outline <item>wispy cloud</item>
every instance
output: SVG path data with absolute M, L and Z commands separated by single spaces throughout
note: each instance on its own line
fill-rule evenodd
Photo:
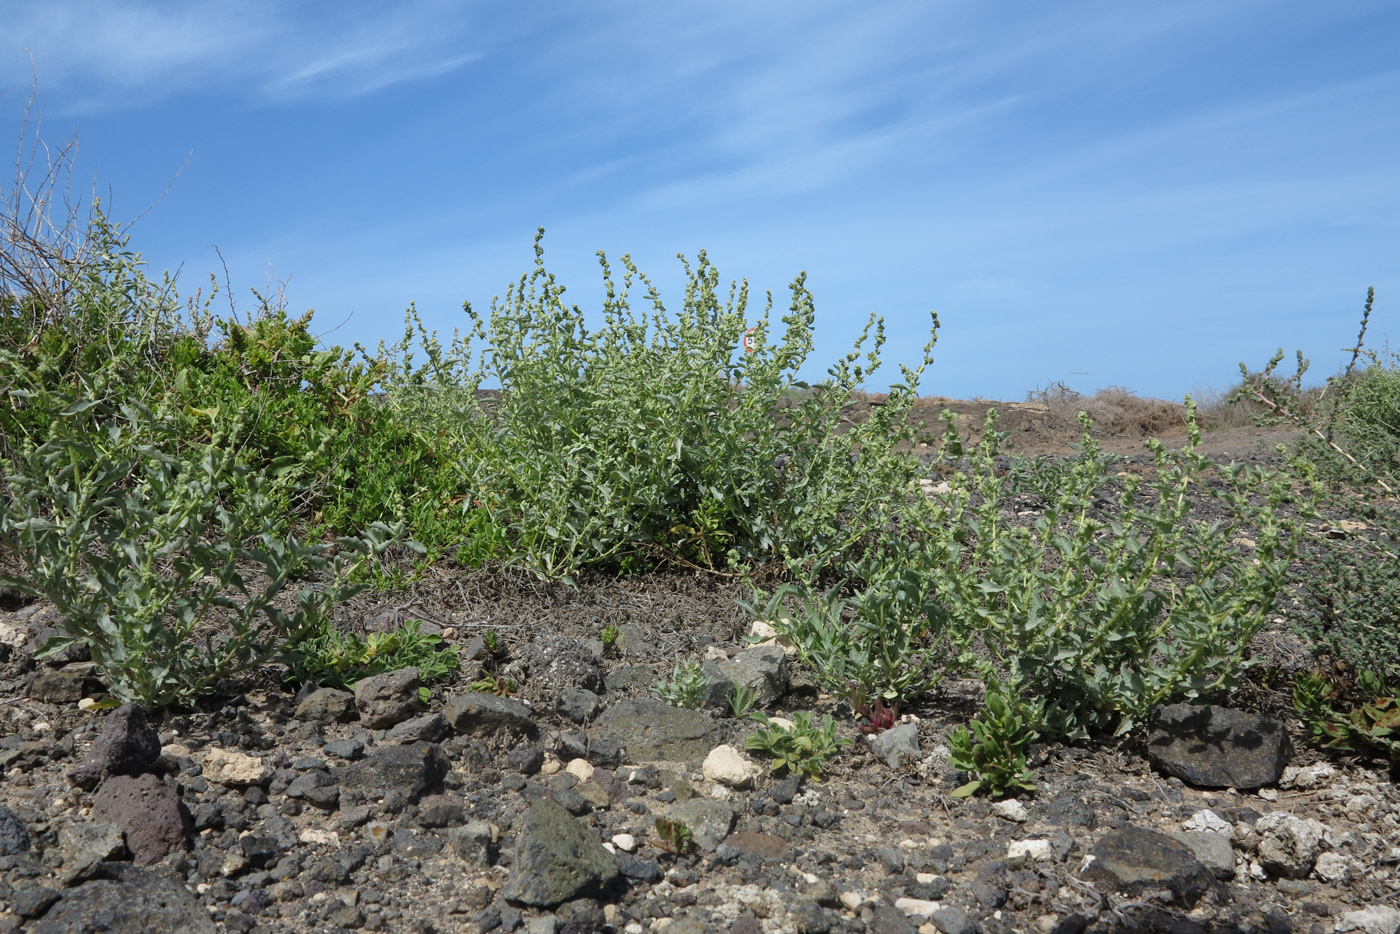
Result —
M 426 78 L 460 67 L 475 58 L 465 16 L 445 0 L 411 0 L 378 7 L 276 3 L 271 0 L 149 0 L 116 4 L 100 0 L 48 0 L 5 12 L 6 26 L 0 42 L 0 87 L 13 94 L 30 82 L 30 66 L 26 51 L 33 55 L 41 87 L 48 99 L 60 96 L 71 102 L 65 109 L 97 111 L 142 106 L 166 97 L 202 91 L 231 91 L 264 103 L 315 96 L 341 98 L 361 95 L 394 84 Z

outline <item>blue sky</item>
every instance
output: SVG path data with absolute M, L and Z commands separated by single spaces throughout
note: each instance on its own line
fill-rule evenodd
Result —
M 119 221 L 161 200 L 132 227 L 133 244 L 158 268 L 181 268 L 181 291 L 191 292 L 225 261 L 245 309 L 248 287 L 285 277 L 292 310 L 312 309 L 328 343 L 396 339 L 409 301 L 440 331 L 459 324 L 463 299 L 480 309 L 531 265 L 534 228 L 546 226 L 547 262 L 586 309 L 601 295 L 594 251 L 631 255 L 678 306 L 679 253 L 707 250 L 725 278 L 744 278 L 785 306 L 787 283 L 805 269 L 818 307 L 817 348 L 804 375 L 816 379 L 850 344 L 871 310 L 884 316 L 890 336 L 887 365 L 872 382 L 896 379 L 895 360 L 915 361 L 933 308 L 945 323 L 924 393 L 1012 400 L 1056 380 L 1085 392 L 1112 385 L 1163 398 L 1230 385 L 1240 360 L 1262 365 L 1277 347 L 1302 348 L 1323 377 L 1343 363 L 1368 285 L 1378 289 L 1373 342 L 1400 336 L 1400 9 L 1394 2 L 935 2 L 514 2 L 254 0 L 0 0 L 0 125 L 17 132 L 35 61 L 44 135 L 53 141 L 78 131 L 83 178 L 94 177 Z

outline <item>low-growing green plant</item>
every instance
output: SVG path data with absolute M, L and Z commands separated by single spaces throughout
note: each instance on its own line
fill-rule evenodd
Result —
M 953 476 L 950 492 L 929 503 L 926 549 L 914 555 L 949 618 L 948 633 L 960 649 L 958 664 L 1006 698 L 1036 698 L 1037 707 L 1018 710 L 1032 729 L 1052 738 L 1082 739 L 1099 730 L 1127 733 L 1160 703 L 1232 687 L 1248 664 L 1248 644 L 1264 625 L 1284 584 L 1302 529 L 1302 520 L 1282 517 L 1280 506 L 1298 498 L 1287 475 L 1237 464 L 1216 469 L 1196 448 L 1200 439 L 1193 405 L 1187 398 L 1188 442 L 1178 451 L 1150 441 L 1156 472 L 1150 480 L 1128 475 L 1115 490 L 1084 417 L 1083 451 L 1039 517 L 1028 525 L 1011 523 L 1002 508 L 1006 484 L 996 468 L 997 435 L 993 411 L 969 471 Z M 1193 497 L 1211 497 L 1225 518 L 1202 522 L 1189 518 Z
M 657 817 L 654 824 L 657 834 L 657 846 L 666 852 L 676 856 L 682 856 L 689 852 L 694 846 L 693 833 L 687 825 L 680 821 Z
M 888 573 L 872 562 L 864 562 L 864 568 L 873 581 L 852 596 L 840 597 L 840 585 L 817 595 L 798 585 L 782 585 L 761 605 L 741 604 L 757 618 L 772 620 L 774 628 L 796 648 L 799 659 L 811 669 L 815 681 L 829 691 L 844 696 L 855 689 L 863 697 L 892 701 L 913 698 L 933 688 L 944 674 L 941 641 L 948 617 L 939 603 L 932 598 L 932 585 L 913 570 L 897 568 L 897 575 L 878 579 L 877 574 Z
M 518 686 L 513 680 L 500 676 L 493 672 L 484 671 L 481 676 L 470 684 L 470 689 L 475 692 L 495 695 L 501 697 L 513 696 L 518 691 Z
M 757 699 L 757 692 L 754 688 L 734 681 L 728 703 L 732 716 L 737 717 L 746 717 L 754 710 Z
M 0 503 L 0 542 L 20 560 L 25 573 L 0 577 L 4 585 L 51 600 L 62 614 L 65 636 L 40 650 L 46 655 L 76 641 L 85 644 L 113 696 L 152 707 L 189 703 L 229 676 L 279 658 L 285 648 L 323 630 L 329 610 L 361 589 L 345 580 L 354 567 L 383 550 L 392 536 L 387 526 L 373 526 L 360 538 L 341 538 L 335 558 L 328 547 L 277 533 L 265 481 L 238 460 L 230 437 L 217 436 L 206 445 L 186 445 L 166 414 L 135 401 L 112 402 L 113 368 L 89 375 L 87 392 L 75 396 L 44 387 L 39 379 L 10 368 L 9 405 L 40 414 L 47 427 L 42 444 L 21 436 L 14 455 L 3 462 L 4 485 Z M 276 599 L 293 579 L 329 576 L 329 584 L 296 590 L 293 610 Z M 256 565 L 257 576 L 242 570 Z
M 615 624 L 609 623 L 603 627 L 600 633 L 600 640 L 605 651 L 611 651 L 616 648 L 620 635 L 620 630 Z
M 709 684 L 699 662 L 677 662 L 670 680 L 661 682 L 652 689 L 655 695 L 671 705 L 689 709 L 698 709 L 703 702 Z
M 820 723 L 814 723 L 810 712 L 803 711 L 792 714 L 790 728 L 776 723 L 760 711 L 749 715 L 761 726 L 747 737 L 745 745 L 747 749 L 765 753 L 773 757 L 771 768 L 775 771 L 787 770 L 804 775 L 814 780 L 820 780 L 826 763 L 840 748 L 852 744 L 850 739 L 836 736 L 836 725 L 830 714 L 824 715 Z
M 415 666 L 424 685 L 443 679 L 460 665 L 456 647 L 444 645 L 440 635 L 420 632 L 420 622 L 409 620 L 393 631 L 371 633 L 363 637 L 327 626 L 315 636 L 289 647 L 284 660 L 288 665 L 288 679 L 299 682 L 313 682 L 323 687 L 349 689 L 362 678 Z M 426 694 L 430 690 L 424 686 L 421 691 Z
M 493 657 L 501 656 L 504 652 L 505 646 L 496 629 L 490 628 L 486 628 L 481 634 L 483 644 L 488 654 Z
M 1027 767 L 1025 751 L 1039 735 L 1030 722 L 1040 718 L 1033 712 L 1036 705 L 1019 698 L 1009 699 L 998 690 L 988 689 L 983 712 L 972 720 L 971 727 L 957 726 L 949 733 L 950 763 L 957 769 L 973 773 L 977 776 L 952 792 L 952 797 L 967 797 L 981 790 L 993 797 L 1000 797 L 1020 791 L 1034 791 L 1033 775 Z M 1029 708 L 1033 711 L 1029 718 L 1021 714 Z
M 1296 677 L 1292 701 L 1313 741 L 1326 748 L 1344 752 L 1368 753 L 1388 757 L 1394 767 L 1400 767 L 1400 702 L 1384 681 L 1369 671 L 1363 671 L 1356 679 L 1359 697 L 1348 702 L 1337 688 L 1317 673 L 1303 672 Z

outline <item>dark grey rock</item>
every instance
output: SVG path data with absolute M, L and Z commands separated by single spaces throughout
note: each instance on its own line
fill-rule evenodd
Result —
M 340 785 L 342 793 L 354 789 L 364 801 L 383 797 L 387 805 L 391 800 L 401 804 L 416 802 L 425 795 L 442 791 L 442 781 L 450 771 L 450 761 L 436 744 L 421 742 L 407 745 L 388 745 L 374 748 L 364 759 L 333 769 L 330 776 Z
M 34 918 L 40 916 L 59 900 L 61 893 L 45 887 L 37 887 L 18 891 L 13 896 L 13 909 L 16 914 L 25 918 Z
M 130 866 L 116 864 L 111 870 L 115 878 L 89 881 L 69 890 L 41 919 L 26 928 L 27 934 L 87 934 L 98 930 L 107 934 L 217 934 L 217 929 L 208 912 L 182 885 L 161 876 Z
M 102 686 L 95 665 L 90 662 L 74 662 L 56 670 L 42 670 L 30 683 L 28 693 L 30 698 L 37 701 L 63 705 L 70 705 L 100 690 Z
M 625 856 L 620 858 L 619 867 L 622 874 L 630 879 L 642 882 L 654 882 L 659 880 L 662 876 L 659 864 L 654 860 Z
M 504 671 L 507 676 L 525 685 L 525 691 L 532 700 L 552 700 L 559 697 L 567 690 L 585 690 L 597 694 L 604 690 L 604 681 L 598 660 L 585 644 L 559 634 L 544 634 L 514 653 L 513 659 Z
M 12 856 L 29 850 L 31 846 L 30 837 L 23 823 L 14 813 L 0 804 L 0 856 Z
M 322 747 L 325 753 L 346 760 L 357 760 L 363 755 L 365 747 L 363 742 L 355 737 L 347 739 L 329 742 Z
M 1189 847 L 1197 859 L 1218 879 L 1230 879 L 1234 876 L 1235 862 L 1233 849 L 1229 838 L 1223 834 L 1199 831 L 1175 832 L 1170 835 Z
M 626 750 L 626 758 L 635 761 L 667 760 L 682 761 L 701 759 L 720 741 L 720 725 L 702 712 L 674 707 L 654 698 L 636 698 L 624 700 L 610 706 L 601 714 L 588 733 L 590 746 L 609 741 L 615 742 Z
M 917 934 L 917 928 L 909 918 L 901 911 L 890 904 L 882 902 L 875 907 L 865 929 L 872 934 Z
M 704 662 L 702 668 L 707 681 L 704 707 L 727 709 L 735 685 L 755 692 L 755 705 L 761 708 L 774 703 L 786 693 L 789 685 L 789 671 L 786 653 L 778 646 L 760 646 L 743 650 L 727 661 L 711 659 Z
M 1251 714 L 1213 705 L 1176 704 L 1158 708 L 1151 720 L 1147 737 L 1147 757 L 1154 766 L 1197 787 L 1251 790 L 1276 782 L 1281 776 L 1291 754 L 1288 736 L 1281 722 L 1268 716 Z
M 512 749 L 507 753 L 506 760 L 508 766 L 524 775 L 529 776 L 537 774 L 543 765 L 544 753 L 539 747 L 532 745 L 521 745 Z
M 546 798 L 532 801 L 520 822 L 515 858 L 503 894 L 509 901 L 539 907 L 553 907 L 571 899 L 602 891 L 612 884 L 619 875 L 618 859 L 604 848 L 591 830 L 571 816 L 563 807 Z
M 1129 826 L 1105 835 L 1090 850 L 1092 860 L 1082 873 L 1083 878 L 1106 883 L 1116 891 L 1130 895 L 1137 895 L 1150 890 L 1168 890 L 1181 905 L 1190 908 L 1209 890 L 1213 882 L 1210 872 L 1194 855 L 1188 846 L 1163 833 L 1138 827 Z
M 423 741 L 438 742 L 446 738 L 450 732 L 446 717 L 441 712 L 433 712 L 404 721 L 391 728 L 385 736 L 389 742 L 408 743 Z
M 1097 825 L 1096 809 L 1086 801 L 1083 796 L 1070 793 L 1062 793 L 1050 800 L 1046 808 L 1045 823 L 1055 826 L 1093 830 Z
M 491 825 L 482 821 L 473 821 L 451 829 L 448 833 L 448 843 L 454 853 L 470 865 L 479 868 L 487 867 L 494 862 L 495 834 Z
M 440 828 L 458 825 L 463 821 L 465 814 L 464 801 L 455 795 L 427 795 L 418 802 L 419 811 L 418 820 L 423 827 Z
M 913 723 L 896 725 L 870 737 L 870 747 L 875 756 L 891 769 L 898 769 L 902 760 L 907 759 L 917 762 L 922 758 L 918 737 L 918 726 Z
M 105 861 L 125 858 L 128 854 L 122 830 L 113 824 L 99 821 L 86 821 L 61 826 L 58 835 L 58 848 L 62 864 L 62 879 L 68 884 L 88 878 L 94 868 Z
M 831 918 L 816 899 L 807 895 L 791 896 L 787 906 L 788 917 L 796 924 L 797 930 L 809 934 L 824 934 L 831 930 L 832 922 Z
M 448 699 L 445 710 L 446 719 L 454 731 L 459 734 L 479 735 L 502 732 L 533 733 L 536 729 L 531 708 L 520 701 L 483 693 L 467 693 L 454 696 Z
M 322 723 L 349 722 L 356 718 L 356 706 L 354 694 L 333 688 L 319 688 L 306 695 L 298 704 L 294 712 L 294 717 L 299 720 Z
M 421 683 L 418 667 L 409 667 L 362 679 L 355 684 L 354 691 L 355 704 L 362 724 L 369 729 L 387 729 L 423 713 L 427 709 L 419 694 Z
M 649 690 L 656 682 L 656 674 L 650 667 L 643 665 L 625 665 L 609 672 L 605 678 L 605 688 L 608 693 L 624 693 L 630 690 Z
M 567 689 L 560 694 L 556 702 L 556 709 L 575 723 L 585 723 L 596 717 L 601 710 L 603 705 L 600 697 L 592 691 L 584 689 Z
M 192 819 L 180 800 L 174 788 L 154 775 L 146 774 L 134 777 L 118 775 L 105 779 L 94 795 L 92 812 L 93 820 L 110 822 L 120 828 L 137 865 L 145 866 L 158 862 L 169 854 L 189 848 L 192 831 Z
M 693 798 L 673 804 L 666 808 L 664 815 L 667 819 L 683 823 L 690 831 L 695 845 L 702 850 L 712 852 L 729 836 L 735 824 L 736 816 L 734 810 L 722 802 L 707 798 Z
M 112 711 L 105 719 L 103 729 L 81 760 L 67 772 L 67 779 L 76 786 L 88 790 L 95 789 L 105 775 L 135 776 L 152 770 L 160 756 L 161 745 L 157 734 L 149 725 L 144 711 L 134 703 L 127 703 Z
M 943 934 L 976 934 L 978 927 L 976 920 L 961 908 L 954 906 L 946 906 L 934 911 L 931 916 L 931 920 L 935 927 Z
M 333 785 L 334 781 L 327 772 L 319 770 L 311 770 L 300 775 L 287 786 L 284 793 L 288 798 L 304 798 L 312 790 L 328 785 Z

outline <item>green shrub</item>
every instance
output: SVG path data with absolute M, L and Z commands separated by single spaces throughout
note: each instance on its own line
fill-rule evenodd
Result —
M 904 506 L 890 491 L 906 489 L 920 468 L 916 460 L 894 449 L 913 432 L 903 421 L 923 367 L 904 369 L 904 381 L 866 423 L 847 427 L 842 416 L 858 384 L 878 365 L 884 330 L 873 317 L 854 352 L 836 363 L 825 386 L 798 391 L 795 373 L 811 349 L 815 308 L 802 275 L 792 283 L 792 302 L 778 343 L 769 342 L 771 300 L 754 328 L 754 352 L 737 352 L 747 325 L 747 286 L 731 286 L 727 298 L 719 294 L 719 275 L 702 253 L 695 268 L 686 263 L 687 285 L 679 313 L 669 313 L 652 284 L 624 256 L 621 286 L 600 253 L 605 289 L 601 328 L 591 329 L 581 308 L 564 302 L 564 289 L 546 269 L 538 237 L 535 269 L 510 287 L 485 319 L 470 311 L 472 328 L 445 346 L 418 324 L 413 309 L 403 342 L 380 352 L 397 360 L 387 376 L 390 407 L 399 417 L 449 439 L 472 485 L 471 502 L 504 531 L 507 556 L 545 576 L 566 577 L 586 565 L 628 569 L 667 562 L 713 570 L 789 562 L 809 573 L 842 565 L 890 528 Z M 634 281 L 645 287 L 647 308 L 636 310 L 629 297 Z M 492 381 L 501 389 L 488 403 L 477 390 Z M 427 360 L 415 367 L 410 348 L 417 343 Z M 867 339 L 874 345 L 859 363 Z
M 89 376 L 90 394 L 78 397 L 39 386 L 38 380 L 7 366 L 12 383 L 9 408 L 40 415 L 48 436 L 41 444 L 21 437 L 16 454 L 1 463 L 5 474 L 0 509 L 0 542 L 23 564 L 24 574 L 0 576 L 4 585 L 51 600 L 62 614 L 66 637 L 43 648 L 45 655 L 75 641 L 86 644 L 113 696 L 153 707 L 188 703 L 227 676 L 279 659 L 285 647 L 319 629 L 330 609 L 360 589 L 343 581 L 354 565 L 385 547 L 387 528 L 371 528 L 362 539 L 343 538 L 333 559 L 327 547 L 276 534 L 265 482 L 237 459 L 232 442 L 237 426 L 204 445 L 187 445 L 166 414 L 135 401 L 112 402 L 113 368 Z M 276 599 L 293 580 L 327 576 L 328 585 L 297 590 L 291 610 Z
M 1356 530 L 1339 539 L 1323 539 L 1310 543 L 1306 550 L 1302 589 L 1309 615 L 1294 619 L 1294 626 L 1311 644 L 1316 655 L 1333 663 L 1340 662 L 1354 674 L 1369 672 L 1384 682 L 1400 685 L 1400 558 L 1400 518 L 1392 508 L 1371 511 L 1368 528 Z
M 1012 711 L 1025 717 L 1027 728 L 1051 738 L 1081 739 L 1100 729 L 1122 734 L 1142 722 L 1156 704 L 1231 687 L 1247 664 L 1247 646 L 1265 623 L 1288 574 L 1301 523 L 1281 518 L 1277 508 L 1294 496 L 1286 475 L 1230 464 L 1214 479 L 1209 461 L 1195 449 L 1200 437 L 1188 398 L 1188 442 L 1177 452 L 1151 441 L 1156 470 L 1151 481 L 1129 475 L 1115 492 L 1084 417 L 1083 453 L 1057 485 L 1040 516 L 1028 526 L 1011 523 L 1001 507 L 1007 483 L 996 468 L 997 438 L 994 411 L 968 472 L 952 477 L 950 492 L 930 504 L 926 533 L 930 541 L 919 569 L 948 615 L 948 634 L 960 650 L 958 664 L 1015 705 L 1015 698 L 1035 698 L 1036 707 Z M 1196 496 L 1215 498 L 1227 517 L 1218 523 L 1190 519 L 1191 501 Z M 1117 510 L 1100 510 L 1114 498 Z

